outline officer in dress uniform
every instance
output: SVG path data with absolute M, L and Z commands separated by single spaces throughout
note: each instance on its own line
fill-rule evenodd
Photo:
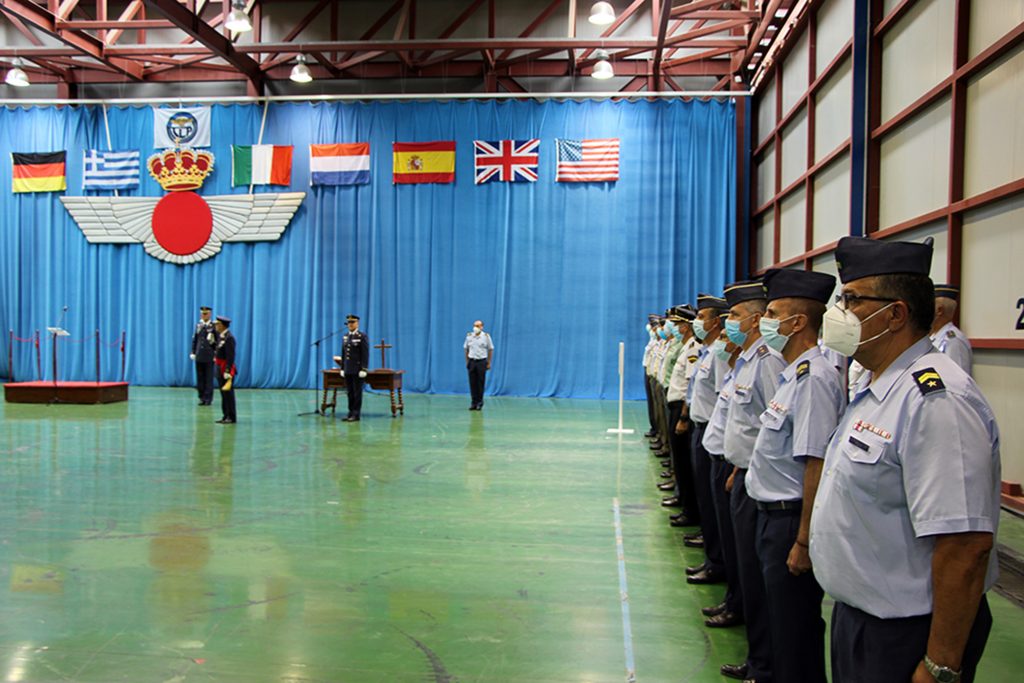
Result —
M 222 419 L 216 422 L 220 424 L 235 424 L 237 420 L 234 386 L 234 378 L 237 373 L 235 362 L 236 341 L 230 330 L 231 319 L 224 316 L 217 316 L 215 326 L 217 336 L 214 358 L 214 362 L 218 371 L 218 383 L 220 388 L 222 407 Z
M 678 324 L 682 320 L 673 306 L 666 310 L 664 328 L 667 344 L 658 373 L 655 389 L 661 409 L 660 417 L 660 428 L 664 445 L 663 454 L 666 458 L 661 464 L 667 468 L 660 473 L 661 479 L 672 479 L 673 475 L 672 463 L 673 455 L 673 407 L 669 405 L 667 396 L 671 375 L 679 359 L 682 348 L 682 339 Z M 676 507 L 681 504 L 673 494 L 662 499 L 663 507 Z
M 211 308 L 207 306 L 200 306 L 201 319 L 197 323 L 192 337 L 190 359 L 195 362 L 196 376 L 196 384 L 200 406 L 212 405 L 214 372 L 214 346 L 216 339 L 214 324 L 211 319 Z
M 935 294 L 935 317 L 931 329 L 931 340 L 938 351 L 949 356 L 968 374 L 972 374 L 973 354 L 969 340 L 965 334 L 952 322 L 957 308 L 960 294 L 960 287 L 949 284 L 936 284 L 934 288 Z
M 832 672 L 834 682 L 972 682 L 993 621 L 984 595 L 997 578 L 997 556 L 992 550 L 1000 513 L 1000 464 L 998 427 L 991 409 L 973 380 L 949 356 L 936 352 L 928 337 L 934 313 L 934 290 L 929 277 L 932 245 L 845 237 L 838 242 L 836 257 L 842 288 L 841 301 L 824 315 L 823 338 L 827 345 L 857 360 L 867 369 L 828 446 L 811 522 L 810 555 L 818 582 L 835 600 L 831 633 Z
M 724 664 L 720 670 L 724 676 L 763 683 L 772 681 L 771 643 L 764 585 L 756 550 L 757 507 L 746 491 L 745 478 L 761 423 L 760 417 L 777 388 L 780 374 L 787 364 L 779 352 L 771 348 L 761 336 L 759 325 L 767 306 L 766 291 L 761 281 L 741 281 L 726 287 L 724 293 L 731 310 L 726 322 L 726 331 L 731 341 L 742 349 L 734 369 L 734 387 L 730 403 L 724 437 L 725 457 L 733 469 L 725 485 L 730 494 L 729 505 L 736 546 L 737 575 L 741 587 L 748 648 L 746 662 L 738 664 Z
M 363 381 L 367 375 L 367 371 L 369 360 L 369 338 L 359 330 L 360 316 L 351 314 L 345 319 L 350 333 L 343 336 L 343 344 L 341 356 L 334 356 L 334 360 L 341 365 L 341 376 L 345 379 L 348 402 L 348 414 L 342 421 L 352 422 L 360 420 L 363 390 Z
M 821 352 L 817 342 L 823 314 L 835 288 L 836 278 L 830 274 L 773 268 L 765 276 L 768 298 L 767 310 L 759 325 L 765 344 L 782 354 L 787 364 L 776 392 L 760 417 L 761 425 L 745 480 L 747 493 L 757 504 L 756 548 L 765 588 L 772 647 L 772 669 L 775 680 L 790 683 L 826 683 L 825 656 L 825 624 L 821 614 L 823 592 L 813 575 L 808 553 L 810 518 L 826 447 L 846 403 L 846 388 L 836 367 Z
M 656 329 L 656 325 L 658 317 L 657 314 L 649 314 L 647 319 L 648 321 L 645 326 L 645 330 L 649 338 L 644 350 L 643 359 L 645 398 L 646 396 L 648 415 L 650 428 L 644 435 L 646 438 L 651 439 L 657 436 L 657 430 L 654 409 L 654 405 L 651 391 L 650 376 L 648 370 L 651 362 L 653 351 L 657 343 L 658 337 Z

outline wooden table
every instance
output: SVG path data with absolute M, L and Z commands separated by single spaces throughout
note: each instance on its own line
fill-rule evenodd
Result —
M 374 389 L 389 391 L 392 417 L 399 413 L 404 416 L 404 404 L 402 394 L 402 377 L 405 371 L 381 368 L 368 371 L 364 382 Z M 336 406 L 338 389 L 345 388 L 346 384 L 345 378 L 341 376 L 339 368 L 322 370 L 322 380 L 323 392 L 321 406 L 321 414 L 326 415 L 326 411 L 329 407 L 333 416 Z M 328 390 L 333 390 L 330 402 L 328 402 Z

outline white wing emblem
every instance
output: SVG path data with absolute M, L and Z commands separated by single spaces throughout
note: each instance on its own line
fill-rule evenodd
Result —
M 304 199 L 305 192 L 283 193 L 245 194 L 202 197 L 191 192 L 174 192 L 162 197 L 118 197 L 98 196 L 60 197 L 62 201 L 89 243 L 143 244 L 146 252 L 157 259 L 181 265 L 196 263 L 216 255 L 224 242 L 274 241 L 280 238 Z

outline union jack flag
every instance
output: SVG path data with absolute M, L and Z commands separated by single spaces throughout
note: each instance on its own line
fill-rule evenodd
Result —
M 538 178 L 538 150 L 540 143 L 539 139 L 526 140 L 474 141 L 475 173 L 475 184 L 480 184 L 496 180 L 508 182 L 536 182 Z

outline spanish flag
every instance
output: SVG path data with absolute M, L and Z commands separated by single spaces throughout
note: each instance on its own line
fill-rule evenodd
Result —
M 31 192 L 50 192 L 66 190 L 66 151 L 47 153 L 12 153 L 13 175 L 12 189 L 14 193 Z
M 450 183 L 454 181 L 455 153 L 455 141 L 436 141 L 417 143 L 393 143 L 393 184 L 426 183 Z

